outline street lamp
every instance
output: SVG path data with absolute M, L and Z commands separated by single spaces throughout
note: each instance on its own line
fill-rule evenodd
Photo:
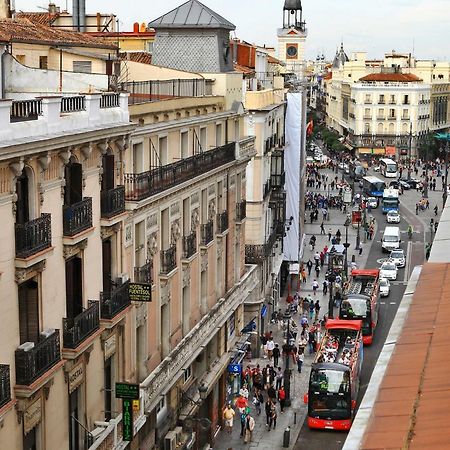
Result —
M 345 247 L 345 272 L 346 280 L 348 277 L 348 249 L 350 246 L 350 244 L 348 242 L 348 228 L 351 222 L 349 215 L 348 214 L 346 220 L 344 224 L 346 231 L 344 247 Z
M 290 389 L 290 378 L 291 374 L 290 367 L 290 359 L 292 350 L 290 334 L 290 323 L 291 315 L 288 310 L 284 314 L 284 318 L 287 322 L 287 328 L 285 354 L 285 362 L 284 379 L 285 401 L 285 406 L 291 406 Z
M 328 277 L 329 285 L 329 293 L 328 314 L 328 318 L 333 318 L 334 316 L 334 305 L 333 290 L 333 286 L 334 282 L 336 279 L 334 272 L 334 259 L 336 252 L 335 248 L 336 247 L 332 246 L 329 253 L 329 273 Z
M 357 232 L 356 241 L 356 245 L 355 249 L 358 250 L 359 250 L 360 246 L 360 231 L 361 215 L 359 215 L 357 222 Z M 358 211 L 361 212 L 361 205 L 359 205 L 359 207 Z

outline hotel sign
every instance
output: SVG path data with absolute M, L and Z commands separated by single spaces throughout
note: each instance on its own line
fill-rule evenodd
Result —
M 72 368 L 68 375 L 69 393 L 71 393 L 77 389 L 84 381 L 85 372 L 84 371 L 84 363 L 80 362 Z
M 24 413 L 24 435 L 28 434 L 34 427 L 40 423 L 42 416 L 42 397 L 38 397 L 33 403 L 31 403 Z

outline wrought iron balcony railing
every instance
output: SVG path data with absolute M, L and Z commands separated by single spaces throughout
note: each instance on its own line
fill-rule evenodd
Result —
M 113 319 L 116 315 L 124 309 L 130 304 L 129 293 L 129 281 L 127 281 L 120 285 L 115 287 L 111 292 L 102 292 L 100 297 L 101 309 L 101 318 L 104 319 L 109 320 Z
M 9 365 L 0 365 L 0 409 L 5 405 L 11 400 L 10 377 L 10 369 Z
M 230 162 L 235 161 L 235 150 L 236 146 L 234 142 L 229 144 L 182 159 L 174 163 L 159 167 L 154 168 L 149 171 L 137 174 L 131 173 L 125 174 L 125 197 L 127 201 L 139 201 L 182 183 Z
M 236 203 L 236 222 L 242 222 L 246 217 L 246 200 L 242 200 L 241 202 Z
M 125 211 L 125 187 L 122 185 L 113 189 L 101 192 L 101 217 L 109 219 L 122 213 Z
M 63 318 L 63 344 L 64 348 L 74 349 L 78 347 L 83 341 L 97 330 L 98 330 L 100 325 L 99 318 L 99 302 L 95 301 L 89 300 L 88 307 L 74 318 Z
M 284 171 L 280 174 L 271 174 L 270 183 L 272 190 L 276 190 L 283 189 L 285 184 L 285 173 Z
M 273 248 L 277 240 L 276 229 L 272 229 L 272 231 L 267 240 L 266 243 L 259 245 L 245 245 L 245 260 L 247 264 L 261 264 L 263 261 L 271 256 L 273 251 Z
M 134 272 L 134 281 L 136 282 L 149 284 L 153 285 L 153 260 L 149 260 L 146 264 L 140 267 L 135 267 Z
M 62 359 L 61 358 L 59 329 L 48 335 L 41 334 L 41 338 L 39 342 L 32 345 L 32 343 L 26 343 L 19 347 L 15 352 L 16 376 L 16 384 L 28 386 L 41 376 Z
M 69 206 L 63 205 L 63 234 L 70 237 L 92 227 L 92 198 L 88 197 L 79 202 Z
M 188 235 L 183 237 L 183 256 L 186 260 L 187 259 L 191 258 L 197 251 L 197 238 L 196 233 L 197 232 L 193 231 Z
M 211 220 L 205 224 L 201 224 L 201 244 L 206 246 L 207 245 L 214 240 L 214 230 L 213 221 Z
M 167 250 L 163 250 L 160 252 L 161 256 L 161 271 L 160 269 L 161 274 L 165 274 L 166 275 L 173 271 L 177 266 L 176 249 L 176 245 L 171 245 Z
M 223 211 L 222 213 L 217 214 L 217 232 L 218 234 L 222 234 L 227 230 L 229 226 L 228 217 L 228 213 L 227 211 Z
M 15 224 L 15 233 L 16 257 L 21 258 L 27 258 L 51 246 L 51 214 L 43 214 L 38 218 L 22 224 Z

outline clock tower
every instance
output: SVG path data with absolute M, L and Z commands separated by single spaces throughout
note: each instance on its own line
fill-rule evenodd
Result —
M 304 69 L 304 47 L 307 34 L 305 23 L 302 19 L 302 7 L 301 0 L 285 0 L 283 11 L 283 28 L 278 29 L 278 59 L 286 63 L 286 72 L 297 74 L 299 78 L 303 77 Z

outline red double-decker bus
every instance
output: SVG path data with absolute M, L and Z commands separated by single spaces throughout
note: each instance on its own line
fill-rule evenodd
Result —
M 343 297 L 339 310 L 339 318 L 345 320 L 362 320 L 362 327 L 363 341 L 366 346 L 372 344 L 375 330 L 378 320 L 379 298 L 379 269 L 365 269 L 351 271 L 351 276 L 344 290 Z
M 361 368 L 363 359 L 362 322 L 357 320 L 348 321 L 337 319 L 329 319 L 326 324 L 326 330 L 311 369 L 308 393 L 305 397 L 305 401 L 308 405 L 308 427 L 318 429 L 345 430 L 350 429 L 356 405 L 356 401 L 359 389 Z

